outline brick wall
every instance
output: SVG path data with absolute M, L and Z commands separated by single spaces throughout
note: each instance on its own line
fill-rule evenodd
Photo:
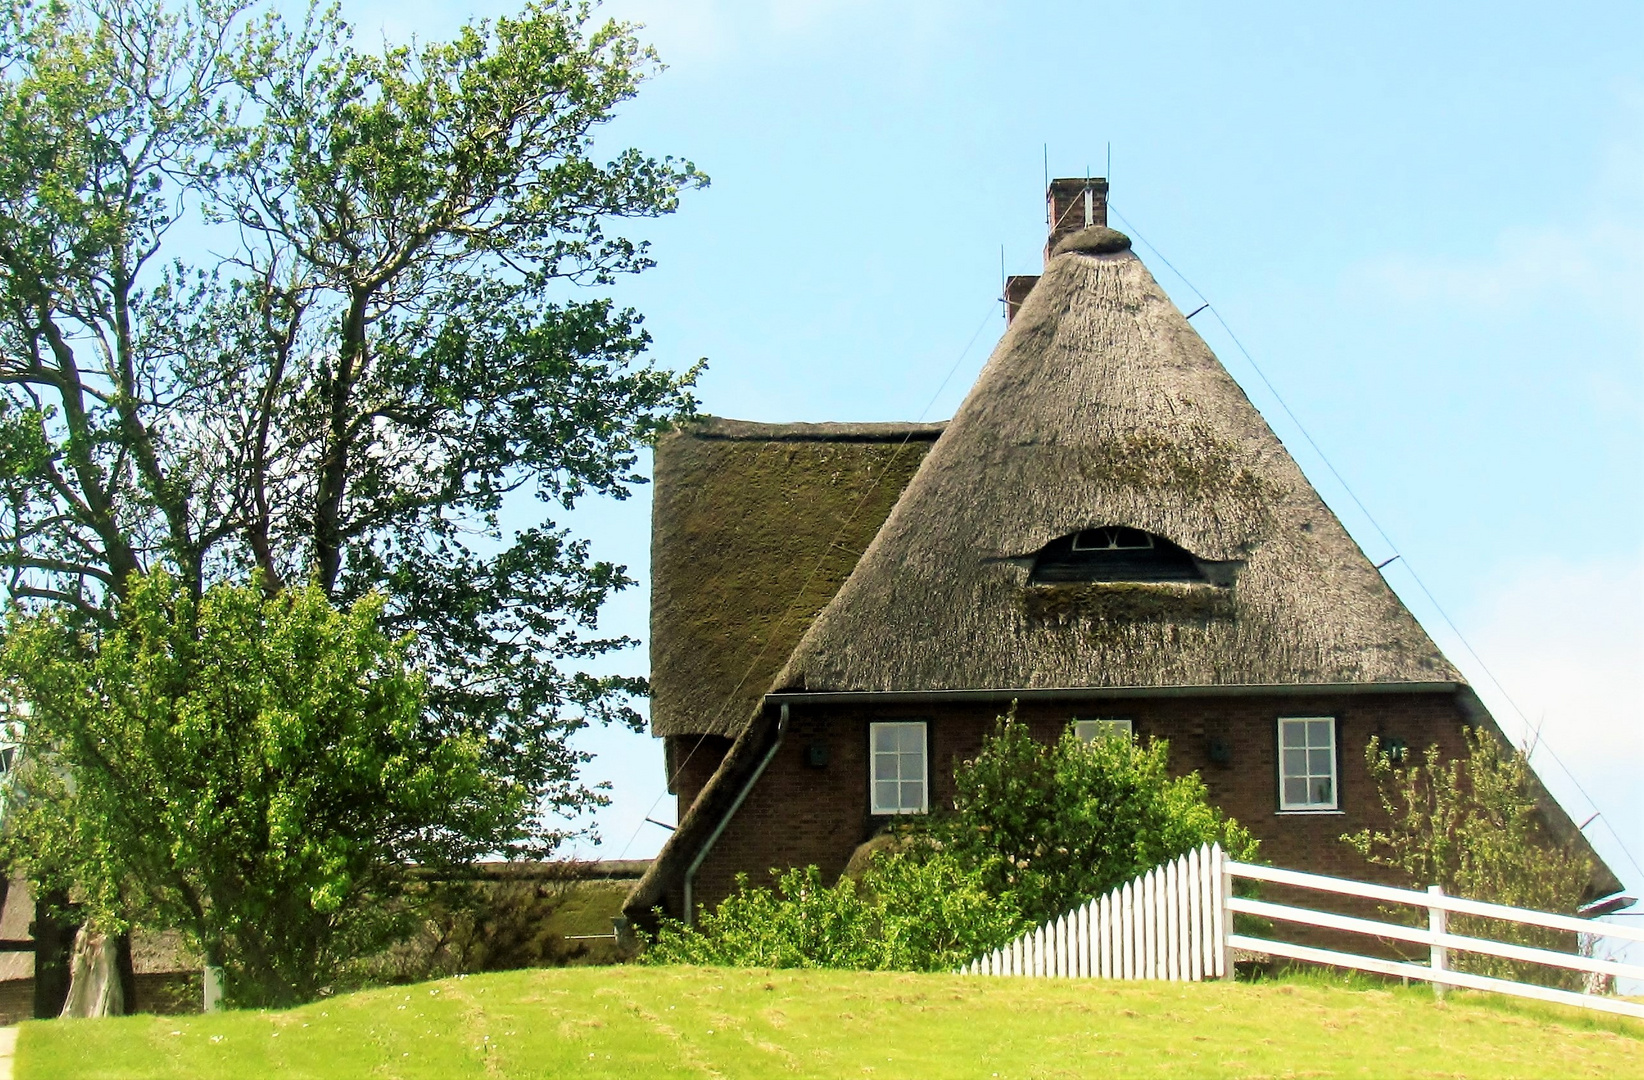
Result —
M 1437 743 L 1446 757 L 1463 752 L 1464 718 L 1451 694 L 1192 698 L 1069 703 L 1025 702 L 1018 712 L 1040 738 L 1053 739 L 1072 718 L 1130 718 L 1138 738 L 1163 737 L 1171 740 L 1170 767 L 1176 776 L 1198 770 L 1214 801 L 1262 840 L 1262 858 L 1277 865 L 1369 880 L 1392 880 L 1364 862 L 1338 837 L 1386 821 L 1362 755 L 1370 736 L 1399 737 L 1415 750 Z M 868 813 L 868 724 L 875 720 L 926 720 L 933 805 L 951 802 L 954 761 L 976 754 L 999 709 L 993 705 L 949 704 L 926 707 L 791 707 L 789 732 L 772 762 L 699 871 L 695 885 L 696 902 L 714 904 L 731 890 L 735 873 L 746 872 L 755 884 L 768 883 L 768 869 L 817 864 L 826 880 L 836 879 L 855 849 L 890 821 Z M 1278 811 L 1277 718 L 1281 716 L 1331 716 L 1337 719 L 1339 813 L 1285 814 Z M 678 788 L 683 807 L 706 780 L 693 760 Z M 1225 750 L 1226 764 L 1212 761 L 1212 741 Z M 670 910 L 679 911 L 683 899 L 677 892 L 668 898 Z M 716 762 L 723 751 L 698 755 Z
M 665 766 L 668 778 L 668 790 L 677 796 L 676 822 L 681 820 L 702 789 L 711 778 L 731 746 L 733 740 L 717 735 L 699 736 L 670 736 L 665 738 Z

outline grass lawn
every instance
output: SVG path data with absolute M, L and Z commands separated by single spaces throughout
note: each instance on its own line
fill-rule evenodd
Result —
M 500 973 L 363 992 L 288 1011 L 26 1023 L 16 1052 L 18 1080 L 55 1078 L 374 1077 L 622 1078 L 699 1077 L 862 1077 L 931 1080 L 946 1077 L 1644 1077 L 1644 1023 L 1539 1004 L 1465 994 L 1437 1003 L 1426 989 L 1376 989 L 1319 979 L 1259 984 L 1170 984 L 691 968 L 585 967 Z

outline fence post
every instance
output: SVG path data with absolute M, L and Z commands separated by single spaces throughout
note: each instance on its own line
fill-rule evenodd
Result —
M 1203 915 L 1201 902 L 1202 896 L 1201 884 L 1203 873 L 1201 850 L 1196 848 L 1188 856 L 1188 883 L 1187 887 L 1189 927 L 1188 933 L 1189 949 L 1187 977 L 1193 981 L 1200 981 L 1203 976 L 1202 953 Z
M 203 1011 L 208 1013 L 223 1010 L 223 967 L 206 964 L 203 969 L 202 990 L 202 1003 Z
M 1429 906 L 1429 929 L 1433 937 L 1430 947 L 1430 968 L 1434 971 L 1445 971 L 1449 969 L 1448 958 L 1448 949 L 1440 943 L 1440 936 L 1447 933 L 1447 910 L 1437 906 Z M 1446 990 L 1445 984 L 1435 981 L 1432 984 L 1436 998 L 1443 998 Z M 1434 884 L 1428 887 L 1428 893 L 1433 896 L 1444 897 L 1442 885 Z
M 1051 973 L 1059 978 L 1067 978 L 1067 936 L 1067 916 L 1059 916 L 1055 922 L 1055 972 Z
M 1235 977 L 1235 967 L 1230 940 L 1233 934 L 1233 913 L 1229 904 L 1232 897 L 1233 877 L 1226 854 L 1218 845 L 1213 850 L 1213 857 L 1216 873 L 1216 915 L 1218 946 L 1217 976 L 1232 981 Z

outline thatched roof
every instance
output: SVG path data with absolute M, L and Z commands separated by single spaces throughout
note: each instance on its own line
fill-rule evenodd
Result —
M 963 404 L 843 586 L 802 638 L 772 689 L 812 691 L 911 691 L 948 689 L 1462 681 L 1330 511 L 1238 386 L 1116 232 L 1091 229 L 1062 243 Z M 1056 537 L 1110 524 L 1146 530 L 1217 566 L 1221 583 L 1029 585 L 1033 555 Z
M 655 450 L 651 596 L 651 721 L 654 735 L 738 734 L 806 628 L 848 575 L 943 427 L 939 424 L 759 424 L 705 417 L 663 437 Z

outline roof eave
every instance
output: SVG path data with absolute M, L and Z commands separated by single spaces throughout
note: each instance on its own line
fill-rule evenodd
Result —
M 1403 682 L 1346 683 L 1207 684 L 1143 686 L 960 689 L 950 690 L 797 692 L 778 692 L 765 695 L 765 704 L 906 704 L 976 702 L 997 703 L 1042 700 L 1090 700 L 1215 697 L 1274 697 L 1454 693 L 1464 685 L 1455 681 L 1407 681 Z

